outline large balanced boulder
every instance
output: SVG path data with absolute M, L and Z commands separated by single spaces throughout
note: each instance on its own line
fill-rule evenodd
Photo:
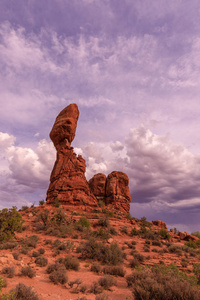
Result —
M 81 204 L 92 206 L 97 206 L 97 200 L 93 194 L 90 190 L 88 183 L 85 177 L 86 166 L 85 161 L 79 154 L 77 158 L 77 156 L 74 152 L 71 146 L 71 142 L 74 140 L 75 134 L 79 112 L 78 108 L 76 104 L 71 104 L 61 111 L 57 117 L 52 129 L 50 133 L 50 137 L 57 151 L 57 158 L 53 169 L 51 175 L 50 180 L 50 184 L 47 193 L 47 203 L 54 203 L 56 199 L 60 202 L 64 204 L 70 204 L 74 205 Z

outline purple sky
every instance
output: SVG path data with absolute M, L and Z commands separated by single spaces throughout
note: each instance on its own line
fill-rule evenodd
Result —
M 183 1 L 179 0 L 122 0 L 29 0 L 0 0 L 0 7 L 0 177 L 0 208 L 36 204 L 45 197 L 50 175 L 55 159 L 55 150 L 48 136 L 57 114 L 67 105 L 74 102 L 78 104 L 80 113 L 76 136 L 73 145 L 77 153 L 81 153 L 87 162 L 87 180 L 100 171 L 107 174 L 114 170 L 120 170 L 128 174 L 130 181 L 130 189 L 132 197 L 131 214 L 136 217 L 146 216 L 149 221 L 159 219 L 165 221 L 170 229 L 175 227 L 183 231 L 200 231 L 200 21 L 200 0 Z

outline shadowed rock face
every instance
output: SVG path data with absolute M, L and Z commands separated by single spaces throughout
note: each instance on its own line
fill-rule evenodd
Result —
M 69 142 L 69 146 L 73 140 L 74 139 L 76 130 L 79 113 L 78 106 L 75 104 L 70 104 L 70 105 L 63 109 L 59 114 L 56 119 L 52 129 L 50 133 L 50 137 L 53 142 L 56 149 L 65 141 L 65 143 Z

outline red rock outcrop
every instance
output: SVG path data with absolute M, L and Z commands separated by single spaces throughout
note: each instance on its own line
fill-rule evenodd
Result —
M 78 108 L 76 104 L 71 104 L 60 112 L 55 122 L 50 134 L 50 138 L 51 138 L 57 151 L 57 158 L 53 169 L 51 175 L 50 180 L 50 184 L 47 193 L 47 203 L 54 203 L 56 197 L 62 204 L 71 204 L 75 205 L 80 204 L 86 204 L 90 206 L 97 206 L 97 200 L 91 192 L 87 181 L 85 177 L 85 173 L 86 167 L 85 160 L 78 154 L 78 158 L 70 145 L 74 138 L 79 114 Z
M 101 200 L 105 201 L 105 197 L 106 183 L 106 175 L 102 173 L 97 173 L 99 174 L 95 174 L 89 181 L 89 185 L 90 189 L 97 199 L 97 200 Z
M 168 230 L 167 227 L 166 223 L 162 221 L 158 220 L 154 221 L 152 221 L 152 223 L 160 228 L 164 228 L 164 229 Z
M 104 174 L 100 173 L 93 176 L 89 181 L 89 185 L 91 190 L 95 196 L 98 200 L 102 200 L 104 201 L 106 205 L 110 205 L 114 208 L 120 210 L 124 212 L 129 212 L 131 199 L 129 188 L 129 179 L 127 175 L 125 173 L 117 171 L 114 171 L 106 177 Z
M 106 191 L 105 195 L 106 199 L 106 203 L 107 205 L 112 204 L 112 206 L 116 209 L 118 209 L 125 212 L 129 212 L 131 199 L 129 188 L 129 179 L 127 175 L 125 173 L 117 171 L 114 171 L 108 175 L 106 181 Z
M 199 238 L 186 232 L 179 232 L 180 241 L 181 240 L 183 240 L 190 241 L 188 240 L 197 241 L 199 240 Z

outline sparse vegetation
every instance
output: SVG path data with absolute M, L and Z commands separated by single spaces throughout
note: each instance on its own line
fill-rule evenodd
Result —
M 157 299 L 161 299 L 172 300 L 170 299 L 184 300 L 188 299 L 193 300 L 198 300 L 200 296 L 200 292 L 195 285 L 194 279 L 179 271 L 173 264 L 168 266 L 162 265 L 157 265 L 150 269 L 146 267 L 134 271 L 131 275 L 127 276 L 127 283 L 129 287 L 132 287 L 133 291 L 134 298 L 138 300 L 147 299 L 145 300 Z
M 36 276 L 36 272 L 32 267 L 28 266 L 24 267 L 22 267 L 21 271 L 21 275 L 24 276 L 28 276 L 26 277 L 32 278 Z
M 11 290 L 9 294 L 11 295 L 11 297 L 7 299 L 16 300 L 39 300 L 39 298 L 36 292 L 30 287 L 22 283 L 18 283 L 15 288 Z
M 2 274 L 6 275 L 7 278 L 13 278 L 15 275 L 15 267 L 13 266 L 7 266 L 2 269 Z
M 0 241 L 6 241 L 10 239 L 14 236 L 14 232 L 17 231 L 21 231 L 23 222 L 22 218 L 19 212 L 18 213 L 15 207 L 14 207 L 10 209 L 4 208 L 4 209 L 0 211 Z
M 43 256 L 40 256 L 36 258 L 35 261 L 36 265 L 41 266 L 39 267 L 43 267 L 47 265 L 48 263 L 48 259 Z

